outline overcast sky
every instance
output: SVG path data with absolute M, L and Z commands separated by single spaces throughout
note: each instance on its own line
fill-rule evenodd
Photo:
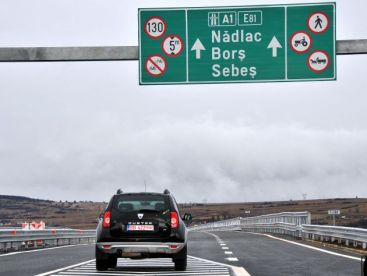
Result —
M 308 198 L 343 197 L 367 197 L 367 55 L 337 56 L 337 81 L 287 83 L 156 86 L 138 86 L 138 61 L 51 63 L 0 63 L 0 194 L 20 195 L 57 200 L 108 200 L 118 187 L 126 191 L 143 191 L 145 179 L 148 191 L 160 192 L 169 187 L 180 202 L 217 202 L 301 199 L 304 192 Z M 0 0 L 0 47 L 25 46 L 99 46 L 138 45 L 137 9 L 151 7 L 174 7 L 240 5 L 286 3 L 291 1 L 215 1 L 190 1 L 30 0 Z M 337 40 L 367 38 L 366 0 L 337 0 Z

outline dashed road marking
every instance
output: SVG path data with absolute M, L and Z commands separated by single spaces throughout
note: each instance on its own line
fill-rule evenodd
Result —
M 238 258 L 234 257 L 229 257 L 227 258 L 226 259 L 226 260 L 231 261 L 238 261 Z
M 250 275 L 246 270 L 245 268 L 237 266 L 233 266 L 227 265 L 230 266 L 232 271 L 234 275 L 239 276 L 250 276 Z M 214 237 L 217 241 L 223 250 L 229 250 L 229 248 L 223 240 L 218 236 L 214 234 L 209 232 L 204 232 Z M 231 262 L 237 262 L 240 260 L 234 256 L 230 256 L 232 257 L 228 257 L 224 258 L 226 261 Z M 231 251 L 224 251 L 224 253 L 226 256 L 231 255 L 233 255 L 233 252 Z
M 97 271 L 95 267 L 95 260 L 92 260 L 71 266 L 37 275 L 37 276 L 56 275 L 72 275 L 76 276 L 87 275 L 122 275 L 126 276 L 135 275 L 163 275 L 168 276 L 189 275 L 193 276 L 197 275 L 218 276 L 230 276 L 232 267 L 225 264 L 218 263 L 203 259 L 188 256 L 188 263 L 186 271 L 174 271 L 174 264 L 171 259 L 162 258 L 154 259 L 131 260 L 129 259 L 118 259 L 117 267 L 106 271 Z

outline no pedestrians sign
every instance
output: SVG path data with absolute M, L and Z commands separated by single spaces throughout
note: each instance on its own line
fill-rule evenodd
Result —
M 283 5 L 228 7 L 144 9 L 139 9 L 139 84 L 169 84 L 247 82 L 336 80 L 335 19 L 336 3 L 321 3 L 319 4 Z

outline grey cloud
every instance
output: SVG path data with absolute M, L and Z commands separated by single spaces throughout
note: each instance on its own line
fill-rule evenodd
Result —
M 33 164 L 34 171 L 26 171 L 27 179 L 19 179 L 16 185 L 19 190 L 31 185 L 35 192 L 27 190 L 26 194 L 33 194 L 47 187 L 55 192 L 47 193 L 51 198 L 85 199 L 106 200 L 118 186 L 127 191 L 143 191 L 145 179 L 150 191 L 161 191 L 165 188 L 171 188 L 180 201 L 200 201 L 204 199 L 211 201 L 254 201 L 261 200 L 299 198 L 305 191 L 310 197 L 329 196 L 366 196 L 364 185 L 367 174 L 367 131 L 310 129 L 299 126 L 277 125 L 266 127 L 258 127 L 253 125 L 220 123 L 210 120 L 204 121 L 166 120 L 156 124 L 147 125 L 136 128 L 115 126 L 115 131 L 121 133 L 106 140 L 103 127 L 97 125 L 88 139 L 81 139 L 87 131 L 82 129 L 74 134 L 74 143 L 59 148 L 45 139 L 40 140 L 35 160 L 25 160 Z

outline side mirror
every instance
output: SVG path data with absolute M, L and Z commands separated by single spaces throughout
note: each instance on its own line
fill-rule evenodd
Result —
M 192 220 L 192 215 L 188 213 L 185 213 L 183 217 L 183 220 L 186 222 L 191 222 Z

